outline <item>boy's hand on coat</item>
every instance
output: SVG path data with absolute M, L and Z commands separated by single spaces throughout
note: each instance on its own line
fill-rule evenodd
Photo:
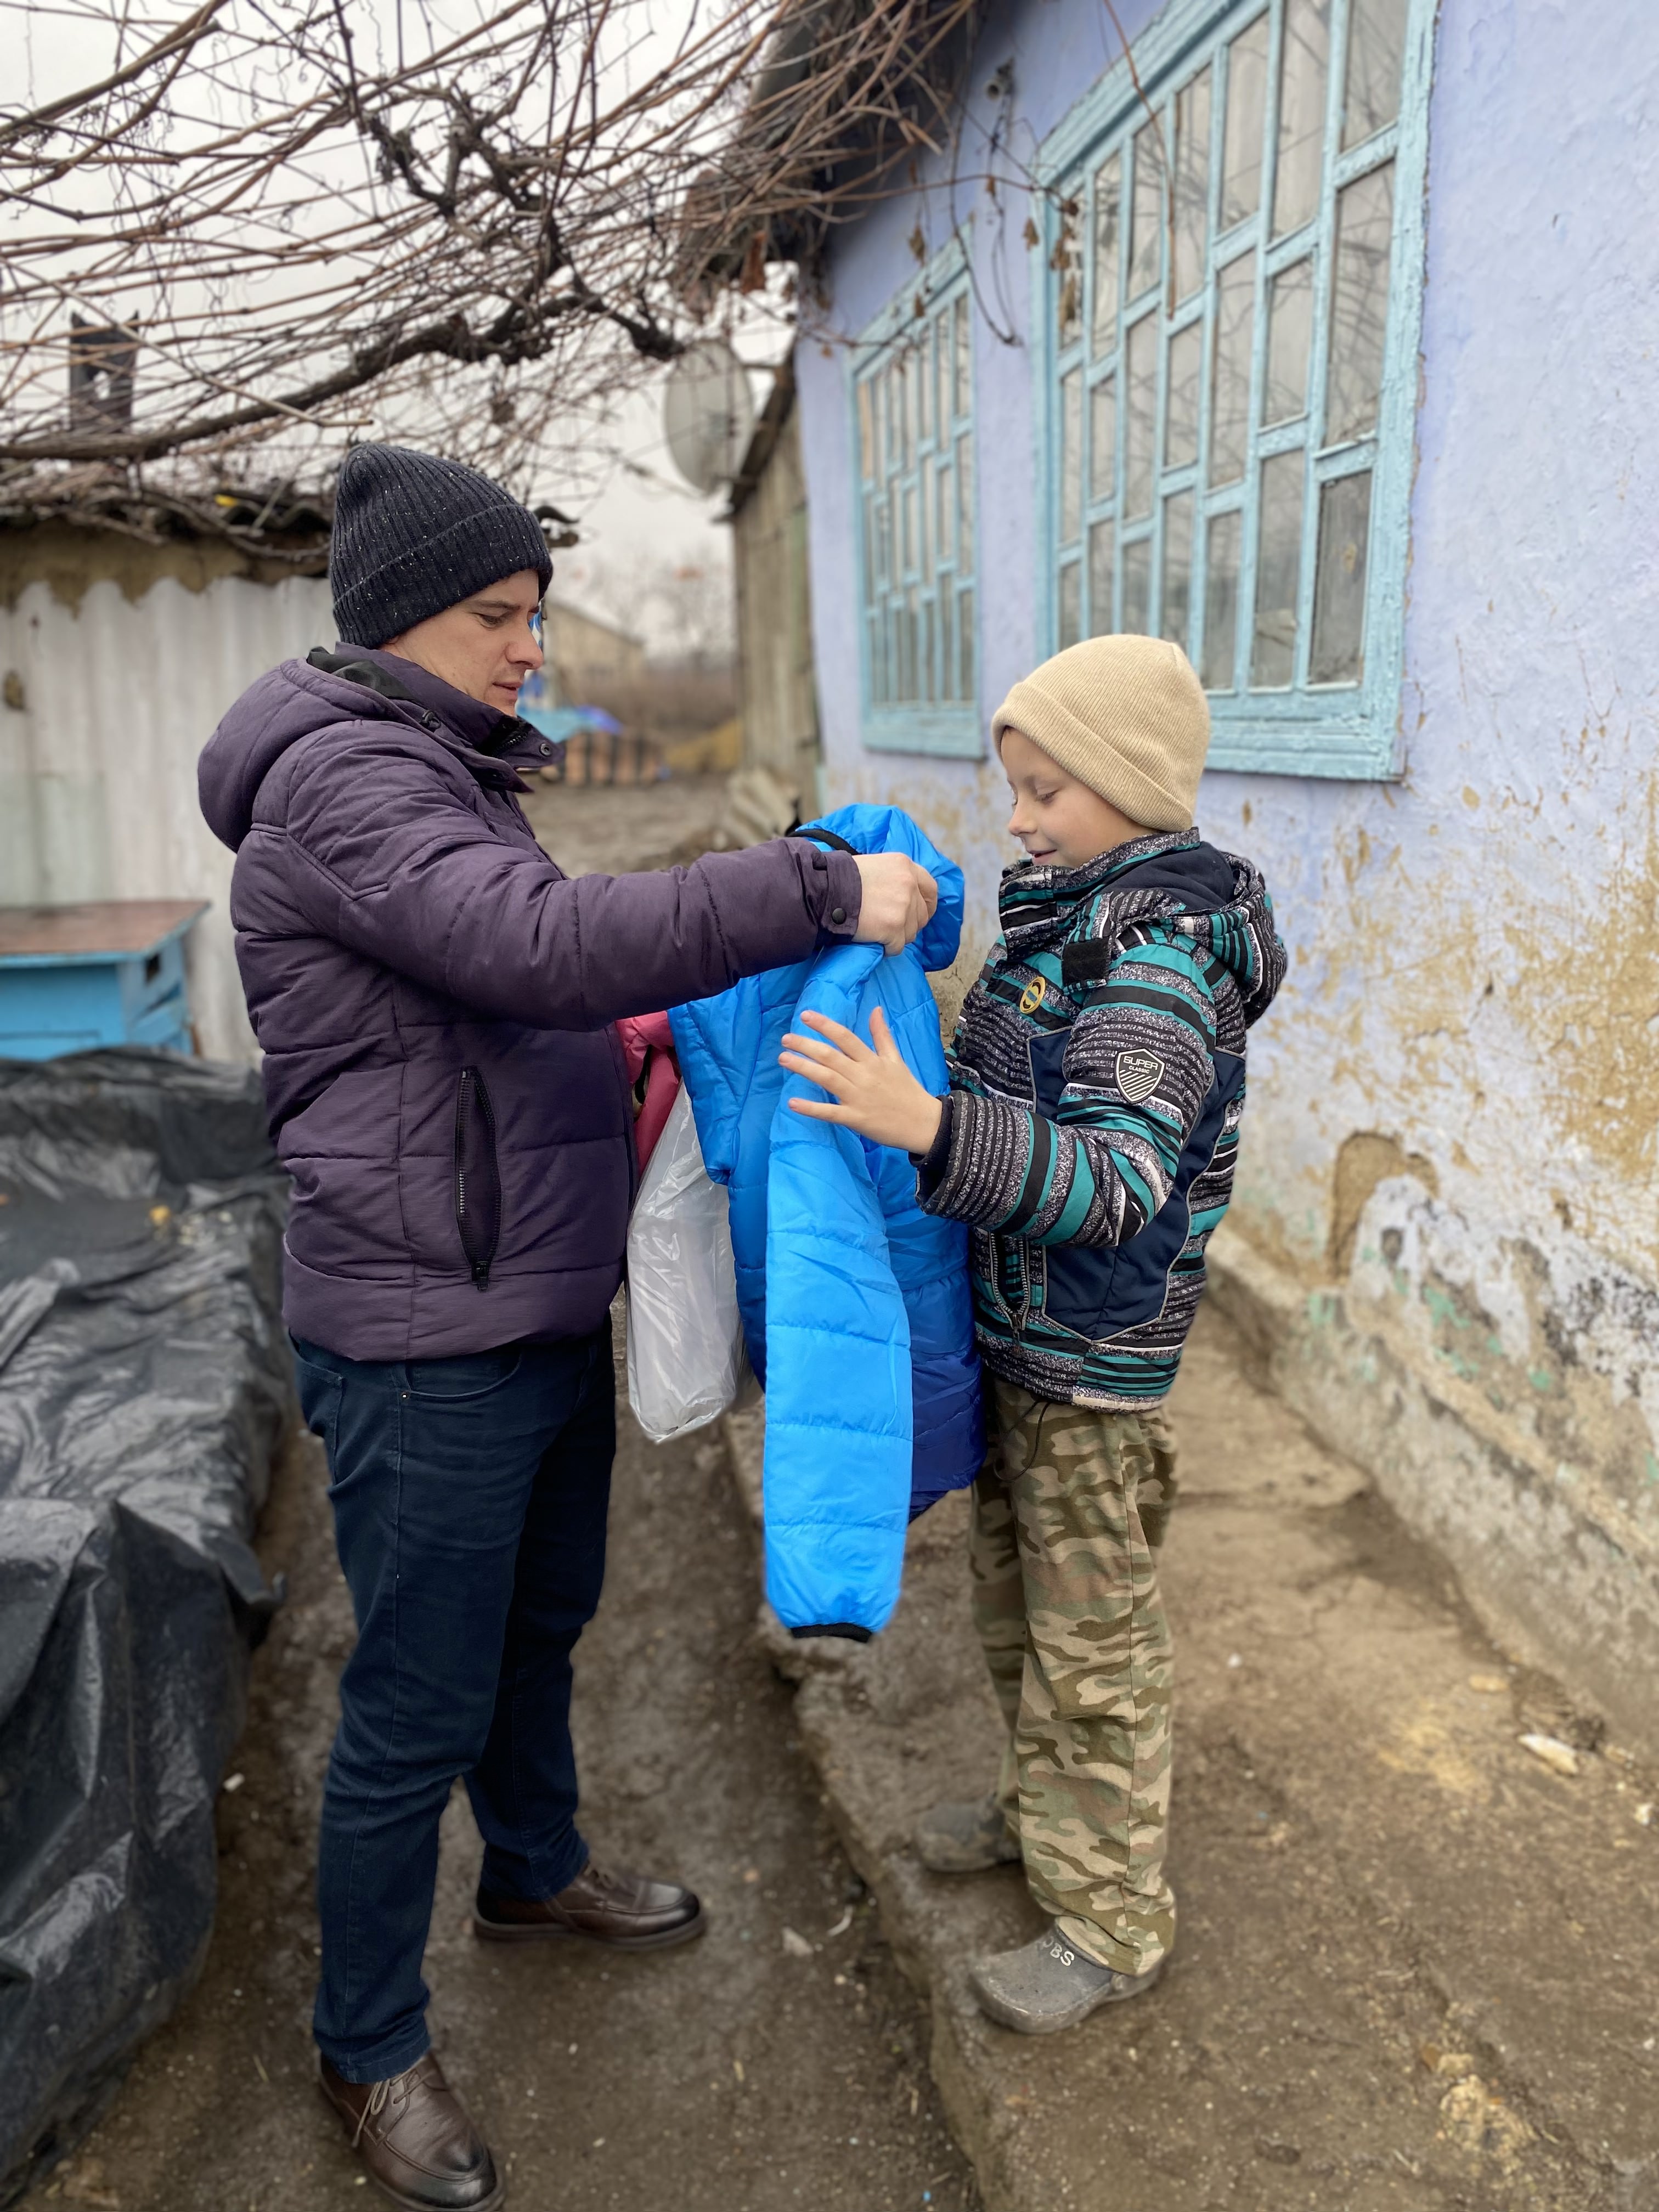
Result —
M 855 856 L 862 885 L 861 904 L 854 934 L 855 942 L 880 944 L 890 955 L 901 951 L 931 919 L 937 905 L 937 885 L 932 875 L 917 863 L 900 853 Z
M 803 1012 L 799 1019 L 817 1034 L 809 1037 L 793 1032 L 785 1036 L 779 1064 L 831 1093 L 836 1103 L 796 1098 L 788 1103 L 796 1113 L 849 1127 L 872 1141 L 915 1154 L 927 1152 L 939 1132 L 943 1103 L 921 1084 L 902 1059 L 879 1006 L 870 1018 L 873 1050 L 851 1030 L 816 1012 Z

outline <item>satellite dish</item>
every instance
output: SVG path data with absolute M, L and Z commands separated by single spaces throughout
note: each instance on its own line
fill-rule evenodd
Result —
M 722 339 L 701 340 L 677 360 L 670 374 L 664 392 L 664 430 L 673 462 L 688 483 L 699 493 L 708 495 L 736 477 L 754 426 L 755 412 L 747 372 L 732 348 Z

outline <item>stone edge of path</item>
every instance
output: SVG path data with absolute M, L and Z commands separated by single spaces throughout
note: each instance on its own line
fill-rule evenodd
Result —
M 884 1929 L 902 1970 L 928 2005 L 931 2015 L 930 2065 L 951 2129 L 973 2167 L 988 2212 L 1054 2212 L 1048 2191 L 1033 2196 L 1020 2185 L 1019 2160 L 1008 2159 L 1012 2124 L 1003 2111 L 1003 2071 L 986 2044 L 977 2008 L 968 1990 L 962 1949 L 945 1942 L 945 1923 L 929 1911 L 921 1871 L 892 1826 L 869 1769 L 843 1758 L 836 1723 L 879 1696 L 884 1662 L 882 1648 L 833 1638 L 796 1642 L 763 1597 L 757 1611 L 755 1637 L 778 1672 L 796 1685 L 801 1739 L 817 1771 L 824 1802 L 855 1870 L 876 1899 Z M 763 1548 L 762 1497 L 764 1415 L 755 1407 L 725 1416 L 723 1426 L 729 1463 L 751 1528 L 758 1559 Z M 906 1577 L 933 1571 L 956 1580 L 959 1553 L 954 1546 L 946 1562 L 911 1559 Z

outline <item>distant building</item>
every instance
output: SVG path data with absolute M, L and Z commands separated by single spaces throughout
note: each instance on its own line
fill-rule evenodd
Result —
M 607 690 L 637 683 L 644 672 L 645 648 L 643 640 L 617 625 L 562 601 L 550 599 L 544 611 L 547 656 L 557 696 L 555 704 L 582 704 L 603 698 Z
M 1287 985 L 1253 1047 L 1238 1200 L 1215 1247 L 1216 1296 L 1247 1322 L 1287 1395 L 1458 1567 L 1470 1595 L 1510 1644 L 1578 1682 L 1620 1730 L 1659 1744 L 1659 945 L 1652 321 L 1659 231 L 1630 219 L 1659 81 L 1651 0 L 1609 0 L 1595 12 L 1441 0 L 1003 0 L 974 52 L 939 50 L 925 112 L 881 191 L 867 185 L 874 88 L 850 96 L 843 167 L 774 193 L 777 221 L 707 246 L 714 273 L 793 258 L 811 307 L 794 362 L 826 798 L 899 800 L 967 867 L 975 941 L 992 936 L 1008 804 L 987 725 L 1012 680 L 1079 636 L 1134 629 L 1181 641 L 1209 690 L 1215 738 L 1199 807 L 1204 833 L 1265 868 L 1292 957 Z M 775 697 L 776 619 L 744 623 L 745 702 Z M 757 107 L 736 174 L 788 142 L 775 97 Z
M 732 526 L 744 767 L 772 769 L 808 815 L 818 808 L 820 750 L 811 630 L 806 507 L 793 365 L 787 362 L 780 368 L 731 490 L 727 517 Z

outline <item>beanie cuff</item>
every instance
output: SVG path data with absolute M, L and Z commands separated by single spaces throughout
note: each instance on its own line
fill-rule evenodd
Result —
M 1065 770 L 1119 810 L 1127 819 L 1147 830 L 1170 832 L 1193 827 L 1194 810 L 1178 794 L 1143 771 L 1115 750 L 1109 734 L 1089 727 L 1052 695 L 1028 678 L 1015 683 L 993 720 L 992 738 L 1000 756 L 1002 737 L 1010 726 L 1018 730 Z

